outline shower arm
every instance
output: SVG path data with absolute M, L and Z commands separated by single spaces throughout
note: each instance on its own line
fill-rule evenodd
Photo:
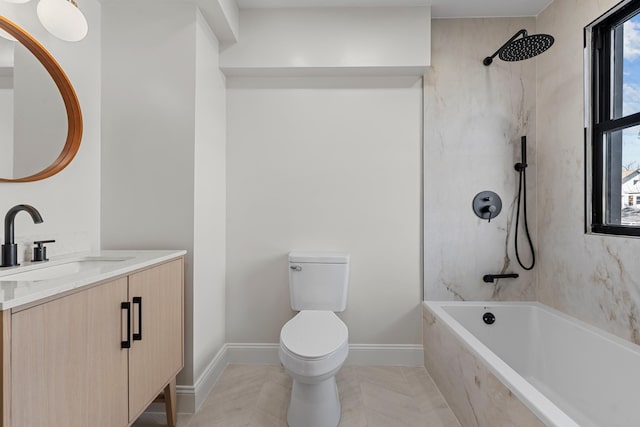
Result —
M 525 37 L 527 36 L 527 30 L 523 29 L 519 31 L 513 36 L 505 43 L 492 55 L 488 57 L 486 57 L 483 61 L 484 66 L 488 66 L 492 63 L 494 58 L 508 45 L 521 35 Z

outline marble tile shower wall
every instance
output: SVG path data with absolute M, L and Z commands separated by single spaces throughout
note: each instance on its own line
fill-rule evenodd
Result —
M 536 269 L 528 273 L 517 265 L 513 240 L 514 236 L 518 177 L 512 165 L 520 160 L 520 137 L 525 134 L 529 140 L 527 177 L 529 224 L 535 246 L 536 202 L 535 193 L 536 171 L 536 137 L 535 133 L 536 79 L 535 60 L 510 63 L 497 60 L 488 68 L 482 64 L 483 58 L 492 54 L 515 33 L 522 28 L 535 33 L 535 18 L 493 18 L 489 19 L 435 19 L 432 24 L 432 68 L 425 77 L 424 205 L 425 255 L 425 300 L 535 300 Z M 471 209 L 473 197 L 482 190 L 493 190 L 502 198 L 503 212 L 489 223 L 475 216 Z M 486 284 L 481 279 L 485 273 L 517 272 L 520 278 L 500 280 L 495 284 Z M 529 261 L 529 252 L 523 238 L 520 245 L 522 258 Z
M 640 239 L 590 235 L 584 233 L 584 172 L 585 164 L 583 126 L 584 121 L 583 80 L 583 28 L 616 4 L 619 0 L 556 0 L 538 16 L 537 24 L 539 32 L 549 32 L 555 36 L 556 42 L 552 49 L 538 57 L 537 112 L 538 149 L 539 237 L 541 243 L 539 278 L 537 293 L 539 301 L 636 343 L 640 344 L 640 250 Z

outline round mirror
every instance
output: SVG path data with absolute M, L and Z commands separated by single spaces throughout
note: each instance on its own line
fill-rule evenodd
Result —
M 70 81 L 58 63 L 45 48 L 23 29 L 0 15 L 0 29 L 5 31 L 15 38 L 17 43 L 0 38 L 0 182 L 27 182 L 40 180 L 52 176 L 66 167 L 75 156 L 79 148 L 82 136 L 82 117 L 79 102 Z

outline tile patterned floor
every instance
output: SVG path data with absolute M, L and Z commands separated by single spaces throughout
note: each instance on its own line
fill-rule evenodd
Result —
M 338 375 L 337 380 L 342 406 L 341 427 L 461 427 L 425 369 L 416 367 L 360 366 L 344 366 Z M 291 389 L 291 380 L 280 366 L 228 365 L 200 410 L 194 415 L 179 414 L 178 427 L 287 427 L 286 418 L 287 407 Z M 145 414 L 131 427 L 154 427 L 166 425 L 164 416 L 157 414 Z

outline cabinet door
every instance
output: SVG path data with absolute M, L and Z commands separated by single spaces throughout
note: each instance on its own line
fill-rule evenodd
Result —
M 11 357 L 12 383 L 12 426 L 47 427 L 126 426 L 127 391 L 127 368 L 126 351 L 120 349 L 122 330 L 122 316 L 119 303 L 126 300 L 127 282 L 126 278 L 83 291 L 12 314 L 12 353 Z
M 88 290 L 88 324 L 89 328 L 87 361 L 89 374 L 87 378 L 89 392 L 87 396 L 87 405 L 89 417 L 87 426 L 96 427 L 128 426 L 128 353 L 126 349 L 121 348 L 122 341 L 126 339 L 127 313 L 122 311 L 121 303 L 126 301 L 128 279 L 125 277 Z
M 129 354 L 129 420 L 133 421 L 157 396 L 169 382 L 183 368 L 183 268 L 182 259 L 178 259 L 129 276 L 129 299 L 132 303 L 133 334 L 141 333 L 141 338 L 133 341 Z M 141 304 L 136 303 L 137 298 L 141 298 Z M 141 326 L 139 321 L 141 316 Z

